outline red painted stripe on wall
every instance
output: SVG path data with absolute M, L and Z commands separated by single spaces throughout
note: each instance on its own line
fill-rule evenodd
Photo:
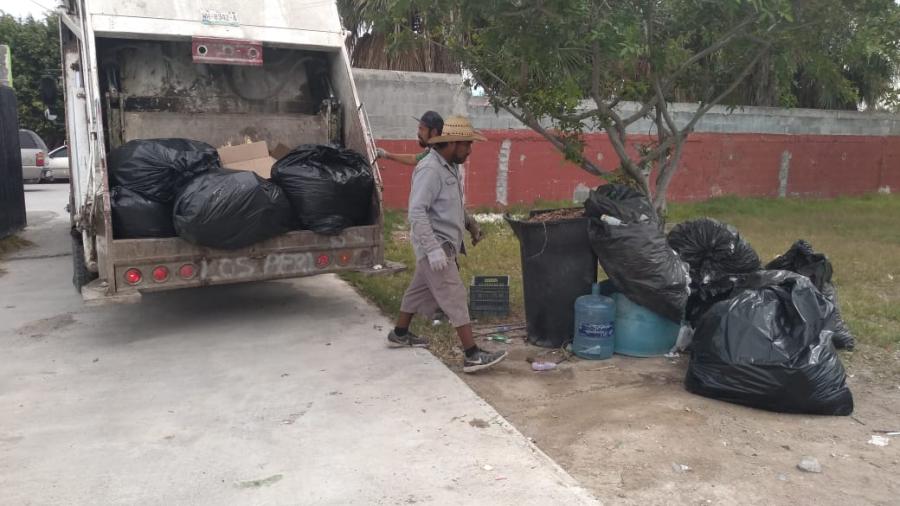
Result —
M 784 151 L 790 153 L 787 187 L 787 195 L 829 197 L 870 193 L 889 186 L 892 192 L 900 189 L 900 137 L 695 133 L 687 142 L 680 167 L 670 186 L 669 195 L 671 201 L 695 201 L 725 195 L 775 197 L 779 192 L 781 163 Z M 489 141 L 476 144 L 466 166 L 465 193 L 468 207 L 495 206 L 500 148 L 504 140 L 511 140 L 507 187 L 508 202 L 529 204 L 539 200 L 556 200 L 571 199 L 579 185 L 594 187 L 604 182 L 563 159 L 562 155 L 537 134 L 523 130 L 483 131 Z M 381 161 L 386 207 L 406 209 L 412 168 L 388 161 Z M 606 170 L 612 170 L 619 162 L 605 134 L 592 134 L 587 137 L 587 155 Z M 412 153 L 421 150 L 415 140 L 382 140 L 377 145 L 391 152 Z M 629 149 L 634 149 L 633 144 L 647 140 L 642 136 L 631 136 Z

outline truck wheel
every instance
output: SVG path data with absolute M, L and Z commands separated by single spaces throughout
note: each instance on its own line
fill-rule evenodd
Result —
M 84 249 L 81 234 L 74 229 L 71 231 L 72 247 L 73 269 L 73 284 L 76 290 L 80 293 L 82 287 L 97 278 L 99 275 L 88 270 L 84 256 Z

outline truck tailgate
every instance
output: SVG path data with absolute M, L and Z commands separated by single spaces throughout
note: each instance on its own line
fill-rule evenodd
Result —
M 379 225 L 346 228 L 340 235 L 326 236 L 307 231 L 295 231 L 237 250 L 219 250 L 193 245 L 179 238 L 114 240 L 112 245 L 114 292 L 159 291 L 196 286 L 232 283 L 246 281 L 286 278 L 350 270 L 367 270 L 384 261 Z M 129 283 L 126 273 L 133 269 L 140 271 L 141 282 Z M 161 267 L 171 274 L 162 282 L 153 277 L 154 270 Z M 191 276 L 181 276 L 181 268 L 190 265 Z

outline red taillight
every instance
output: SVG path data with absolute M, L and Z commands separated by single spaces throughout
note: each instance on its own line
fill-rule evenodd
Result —
M 42 152 L 38 152 L 35 158 L 36 162 L 36 166 L 40 167 L 44 166 L 45 162 L 45 154 Z
M 190 264 L 185 264 L 180 267 L 179 272 L 179 276 L 184 279 L 192 279 L 195 275 L 195 269 L 194 265 Z
M 331 262 L 330 256 L 326 254 L 322 254 L 317 257 L 316 262 L 316 266 L 321 269 L 321 268 L 325 268 L 329 266 Z
M 342 252 L 344 253 L 340 253 L 337 260 L 338 264 L 342 266 L 346 266 L 351 262 L 352 258 L 352 253 L 350 252 Z
M 163 266 L 158 266 L 152 271 L 153 279 L 157 282 L 166 282 L 169 278 L 169 271 L 167 267 Z
M 124 278 L 127 283 L 131 285 L 135 285 L 139 284 L 142 280 L 142 274 L 140 270 L 135 268 L 132 268 L 127 270 L 124 274 Z

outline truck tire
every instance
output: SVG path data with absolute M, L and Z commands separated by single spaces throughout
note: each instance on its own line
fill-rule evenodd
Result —
M 99 275 L 88 270 L 84 256 L 84 249 L 81 234 L 74 229 L 71 231 L 72 247 L 73 269 L 73 276 L 72 281 L 76 291 L 80 293 L 82 287 L 97 278 Z

